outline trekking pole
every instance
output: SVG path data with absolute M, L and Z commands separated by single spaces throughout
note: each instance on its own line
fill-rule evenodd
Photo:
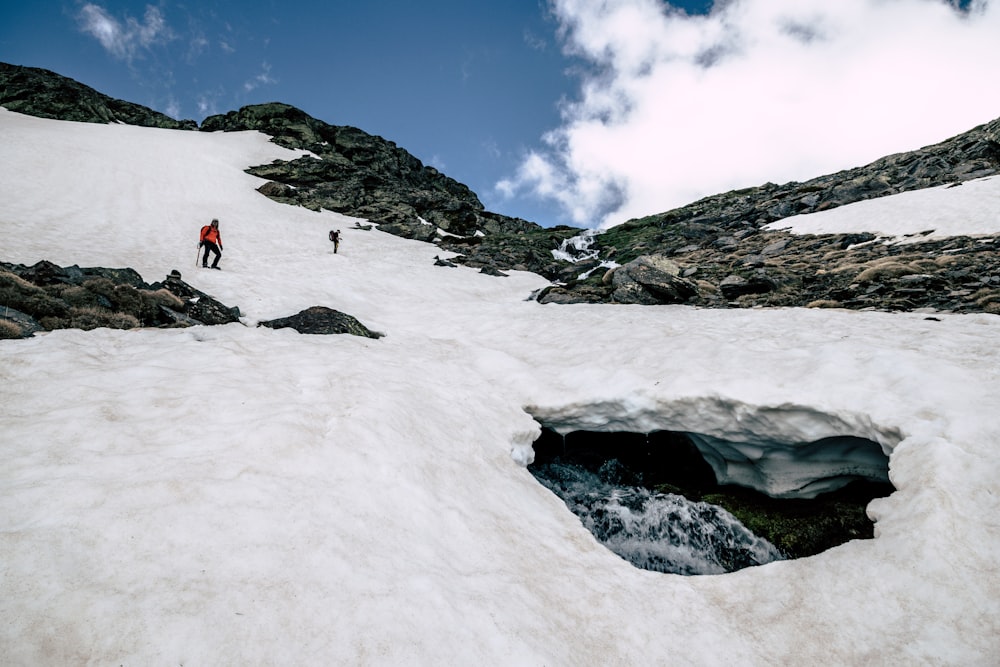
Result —
M 201 253 L 201 245 L 200 242 L 196 250 L 196 265 L 195 263 L 196 268 L 197 268 Z

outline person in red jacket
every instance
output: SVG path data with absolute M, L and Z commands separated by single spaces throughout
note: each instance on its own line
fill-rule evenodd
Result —
M 220 260 L 223 247 L 221 241 L 221 236 L 219 230 L 219 223 L 218 219 L 213 219 L 210 224 L 205 226 L 201 229 L 199 246 L 206 248 L 202 260 L 202 267 L 207 268 L 207 266 L 209 252 L 213 252 L 215 256 L 211 268 L 215 269 L 219 269 L 218 264 Z

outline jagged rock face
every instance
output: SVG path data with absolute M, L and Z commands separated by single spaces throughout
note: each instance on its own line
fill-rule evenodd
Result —
M 4 63 L 0 63 L 0 105 L 11 111 L 46 118 L 97 123 L 109 123 L 118 122 L 133 125 L 174 129 L 197 129 L 197 124 L 192 120 L 176 120 L 146 107 L 108 97 L 85 85 L 47 70 Z
M 280 161 L 251 168 L 247 172 L 272 181 L 259 189 L 262 193 L 276 200 L 317 210 L 326 209 L 368 219 L 380 224 L 383 230 L 401 236 L 429 241 L 440 236 L 437 229 L 461 236 L 483 233 L 515 232 L 539 228 L 531 222 L 487 212 L 475 194 L 466 186 L 425 165 L 394 143 L 349 126 L 335 126 L 316 119 L 289 105 L 272 103 L 245 107 L 237 111 L 207 118 L 201 126 L 204 131 L 258 130 L 272 136 L 275 143 L 288 148 L 309 150 L 312 155 L 289 161 Z

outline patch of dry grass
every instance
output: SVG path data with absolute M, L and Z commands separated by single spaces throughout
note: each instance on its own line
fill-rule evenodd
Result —
M 829 299 L 818 299 L 805 304 L 807 308 L 839 308 L 844 307 L 842 303 L 838 301 Z
M 72 308 L 68 320 L 68 327 L 89 330 L 103 327 L 115 329 L 132 329 L 140 326 L 138 319 L 131 314 L 114 311 L 98 307 L 84 307 L 82 308 Z
M 0 339 L 18 339 L 23 337 L 23 329 L 17 323 L 10 320 L 0 319 Z

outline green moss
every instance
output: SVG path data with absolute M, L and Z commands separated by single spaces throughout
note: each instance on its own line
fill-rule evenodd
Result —
M 662 230 L 652 225 L 632 223 L 626 223 L 609 229 L 595 237 L 595 245 L 600 251 L 600 259 L 611 259 L 620 264 L 625 264 L 644 254 L 648 254 L 653 249 L 661 250 L 659 240 L 662 235 Z
M 814 499 L 778 500 L 741 487 L 720 487 L 717 491 L 703 496 L 700 500 L 725 508 L 755 534 L 768 540 L 789 557 L 795 558 L 814 555 L 851 540 L 873 538 L 874 527 L 865 510 L 871 499 L 888 495 L 892 490 L 890 485 L 857 482 L 841 490 L 822 495 Z

